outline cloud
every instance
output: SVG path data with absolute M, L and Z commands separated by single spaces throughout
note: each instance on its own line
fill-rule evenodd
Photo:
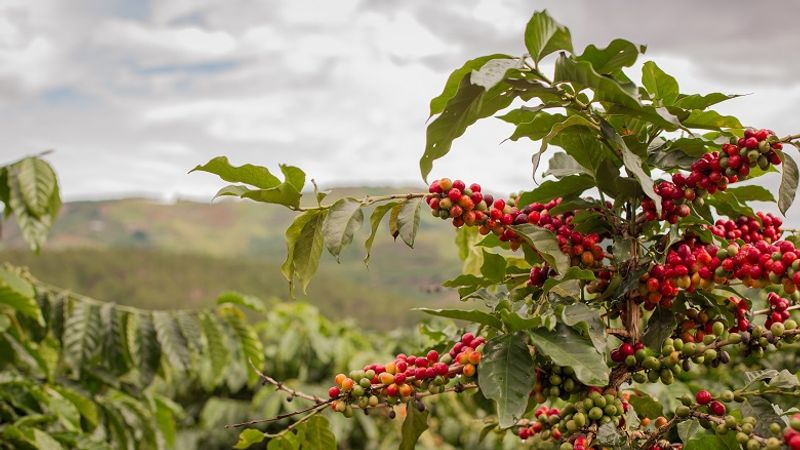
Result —
M 405 1 L 372 0 L 264 2 L 241 0 L 96 1 L 16 0 L 0 8 L 0 152 L 3 161 L 51 147 L 66 198 L 98 197 L 136 192 L 157 196 L 210 198 L 219 183 L 210 176 L 186 175 L 186 170 L 219 154 L 228 154 L 232 160 L 274 166 L 283 162 L 301 166 L 323 185 L 420 183 L 417 162 L 422 152 L 429 99 L 439 93 L 448 74 L 468 58 L 495 52 L 524 53 L 521 36 L 533 5 L 521 0 Z M 719 106 L 722 112 L 740 115 L 746 122 L 794 132 L 793 110 L 800 99 L 799 60 L 790 57 L 800 40 L 800 28 L 790 23 L 800 12 L 800 4 L 788 1 L 770 3 L 768 18 L 759 4 L 714 1 L 657 3 L 611 0 L 606 2 L 550 0 L 535 2 L 571 28 L 577 49 L 590 42 L 603 45 L 618 35 L 650 46 L 646 56 L 679 79 L 684 92 L 724 91 L 753 94 Z M 491 120 L 480 123 L 455 142 L 451 153 L 435 164 L 432 176 L 461 176 L 503 192 L 531 188 L 530 155 L 538 145 L 525 141 L 500 143 L 511 131 L 507 124 Z M 637 66 L 629 74 L 639 79 Z

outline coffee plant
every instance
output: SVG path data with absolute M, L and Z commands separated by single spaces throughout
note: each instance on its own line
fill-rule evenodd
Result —
M 419 168 L 426 179 L 435 161 L 449 154 L 453 142 L 478 120 L 494 116 L 514 127 L 509 139 L 541 142 L 532 155 L 534 177 L 544 156 L 550 156 L 543 183 L 504 199 L 479 184 L 448 177 L 432 180 L 425 192 L 327 200 L 312 179 L 313 193 L 305 197 L 306 175 L 296 167 L 280 166 L 283 180 L 259 165 L 233 166 L 222 156 L 196 168 L 233 183 L 216 194 L 282 205 L 299 214 L 285 233 L 288 251 L 282 270 L 293 292 L 307 287 L 325 250 L 338 259 L 369 215 L 365 262 L 384 220 L 393 236 L 412 247 L 423 211 L 453 224 L 464 273 L 444 283 L 474 308 L 423 312 L 468 323 L 465 329 L 415 353 L 399 352 L 389 359 L 362 364 L 332 376 L 327 395 L 306 394 L 269 375 L 254 361 L 259 378 L 307 404 L 291 413 L 234 425 L 244 427 L 237 448 L 267 442 L 267 449 L 336 448 L 336 441 L 323 415 L 403 417 L 400 449 L 412 449 L 427 427 L 435 397 L 449 393 L 492 401 L 493 415 L 481 418 L 482 436 L 504 436 L 503 447 L 570 450 L 639 448 L 649 450 L 679 448 L 800 449 L 800 383 L 796 372 L 799 326 L 791 314 L 799 308 L 800 258 L 796 237 L 777 214 L 753 211 L 751 202 L 774 202 L 783 214 L 793 202 L 798 183 L 798 167 L 786 150 L 800 144 L 800 135 L 780 136 L 767 128 L 751 127 L 709 108 L 736 95 L 682 93 L 676 80 L 649 60 L 642 65 L 640 85 L 629 74 L 646 48 L 621 39 L 575 52 L 569 31 L 544 12 L 536 12 L 525 29 L 526 56 L 493 54 L 468 61 L 449 76 L 442 93 L 431 101 L 426 145 Z M 282 431 L 265 433 L 257 424 L 293 419 Z M 761 184 L 781 172 L 777 198 Z

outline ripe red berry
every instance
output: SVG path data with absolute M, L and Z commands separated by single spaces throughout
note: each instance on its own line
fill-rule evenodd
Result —
M 339 397 L 341 393 L 339 388 L 335 386 L 333 387 L 331 387 L 328 392 L 330 398 L 337 398 Z
M 726 412 L 726 408 L 724 404 L 720 402 L 715 400 L 710 403 L 709 408 L 710 412 L 715 415 L 719 416 L 723 416 Z
M 698 404 L 703 405 L 708 404 L 712 399 L 712 397 L 709 391 L 705 390 L 701 390 L 696 393 L 696 394 L 695 398 Z

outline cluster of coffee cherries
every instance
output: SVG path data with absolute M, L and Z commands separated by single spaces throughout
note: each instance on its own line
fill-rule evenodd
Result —
M 558 449 L 563 450 L 585 450 L 589 448 L 587 439 L 583 431 L 593 425 L 599 426 L 609 423 L 619 426 L 623 424 L 623 415 L 630 408 L 629 404 L 613 393 L 609 392 L 603 393 L 601 388 L 590 388 L 582 397 L 568 404 L 561 410 L 542 406 L 535 411 L 533 420 L 523 419 L 518 425 L 517 433 L 521 439 L 526 440 L 530 439 L 533 448 L 556 448 L 553 444 L 563 439 Z
M 787 309 L 790 307 L 790 303 L 788 299 L 781 297 L 776 292 L 769 292 L 767 299 L 770 311 L 765 324 L 766 328 L 771 328 L 773 324 L 782 324 L 790 319 L 790 311 Z
M 713 317 L 717 314 L 709 308 L 704 308 L 698 309 L 691 307 L 685 311 L 683 320 L 678 324 L 679 336 L 683 342 L 704 342 L 706 334 L 722 335 L 724 330 L 725 325 L 721 317 Z M 742 311 L 738 307 L 737 302 L 737 311 Z M 743 303 L 747 308 L 747 302 Z
M 341 374 L 335 376 L 335 385 L 328 390 L 332 409 L 349 417 L 353 415 L 353 404 L 365 411 L 383 404 L 392 405 L 415 398 L 417 393 L 426 391 L 434 395 L 443 392 L 448 382 L 457 377 L 467 380 L 474 378 L 481 359 L 485 338 L 481 336 L 476 337 L 471 333 L 466 333 L 453 346 L 448 353 L 440 356 L 436 350 L 431 350 L 424 356 L 399 354 L 390 362 L 384 365 L 378 364 L 367 365 L 363 369 L 351 371 L 349 375 Z
M 748 450 L 778 450 L 785 448 L 792 450 L 800 450 L 800 438 L 795 439 L 800 433 L 800 414 L 795 414 L 789 421 L 789 426 L 784 428 L 783 422 L 776 422 L 769 424 L 768 431 L 773 435 L 769 437 L 755 435 L 757 420 L 754 416 L 739 417 L 732 415 L 726 415 L 727 409 L 724 403 L 734 402 L 743 402 L 745 398 L 729 390 L 724 390 L 718 396 L 714 396 L 708 391 L 703 389 L 696 392 L 695 396 L 687 395 L 680 398 L 682 405 L 678 406 L 675 411 L 677 418 L 683 420 L 693 416 L 697 417 L 701 426 L 714 431 L 720 435 L 735 433 L 736 441 L 744 448 Z
M 778 241 L 769 243 L 763 239 L 754 243 L 746 243 L 741 246 L 733 242 L 716 253 L 721 265 L 715 269 L 716 275 L 723 279 L 733 278 L 741 280 L 746 286 L 754 288 L 762 288 L 769 284 L 782 284 L 785 292 L 790 294 L 796 291 L 796 287 L 800 282 L 800 254 L 793 243 L 786 241 Z
M 682 217 L 688 216 L 690 212 L 689 202 L 702 203 L 706 193 L 713 194 L 719 190 L 725 190 L 729 184 L 747 178 L 751 169 L 757 166 L 765 171 L 770 165 L 778 165 L 782 162 L 776 150 L 782 150 L 782 144 L 778 142 L 772 131 L 764 129 L 759 130 L 747 129 L 744 137 L 722 146 L 720 151 L 707 153 L 692 163 L 689 174 L 677 173 L 672 176 L 672 181 L 663 181 L 655 184 L 654 190 L 662 199 L 662 209 L 660 217 L 652 199 L 644 199 L 642 204 L 646 220 L 650 221 L 660 219 L 674 224 Z
M 645 309 L 651 310 L 660 305 L 669 309 L 674 299 L 681 289 L 688 291 L 693 291 L 699 288 L 705 290 L 714 287 L 714 271 L 720 264 L 716 246 L 704 244 L 694 237 L 688 237 L 682 242 L 673 246 L 668 250 L 665 264 L 656 264 L 640 278 L 639 297 L 644 303 Z
M 548 397 L 553 398 L 559 398 L 566 400 L 574 393 L 585 389 L 585 386 L 576 378 L 574 369 L 570 367 L 554 365 L 538 367 L 536 373 L 536 380 L 532 392 L 534 399 L 537 403 L 544 403 Z
M 431 182 L 426 200 L 434 216 L 444 219 L 451 219 L 454 226 L 478 226 L 482 236 L 493 232 L 501 241 L 508 242 L 513 250 L 519 249 L 522 241 L 510 225 L 533 224 L 557 234 L 561 251 L 571 257 L 573 265 L 582 265 L 586 267 L 595 267 L 600 266 L 605 254 L 600 244 L 601 236 L 594 234 L 584 234 L 574 231 L 572 224 L 573 214 L 569 212 L 553 215 L 549 212 L 561 203 L 560 198 L 544 203 L 535 202 L 524 206 L 518 205 L 518 198 L 513 196 L 507 200 L 495 199 L 491 194 L 482 194 L 480 185 L 474 183 L 467 187 L 463 181 L 444 178 Z
M 541 287 L 545 282 L 548 278 L 555 275 L 555 271 L 554 271 L 546 264 L 539 266 L 533 266 L 531 269 L 529 278 L 528 285 L 529 286 Z
M 783 232 L 781 228 L 782 223 L 782 219 L 769 213 L 757 212 L 757 218 L 745 216 L 741 216 L 735 220 L 727 219 L 718 219 L 713 226 L 708 227 L 711 232 L 717 236 L 732 241 L 741 239 L 744 243 L 753 243 L 762 240 L 771 243 L 780 238 Z

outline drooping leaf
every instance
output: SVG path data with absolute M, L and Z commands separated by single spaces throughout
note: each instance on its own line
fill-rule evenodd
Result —
M 359 229 L 363 222 L 364 217 L 361 202 L 353 198 L 343 198 L 336 201 L 331 207 L 324 225 L 323 232 L 325 244 L 328 251 L 339 260 L 340 251 L 351 242 L 355 232 Z
M 130 317 L 131 322 L 128 328 L 128 341 L 131 355 L 139 370 L 141 384 L 146 386 L 150 384 L 159 366 L 161 357 L 161 350 L 153 323 L 151 314 L 143 313 L 137 313 Z
M 481 118 L 487 117 L 510 105 L 516 96 L 518 92 L 506 82 L 501 82 L 487 91 L 482 87 L 471 83 L 471 75 L 463 78 L 455 95 L 449 99 L 442 113 L 427 127 L 425 151 L 419 162 L 421 174 L 425 180 L 432 169 L 434 161 L 446 155 L 450 150 L 453 141 L 464 133 L 466 128 Z
M 655 193 L 652 180 L 648 174 L 642 169 L 642 162 L 640 157 L 631 151 L 613 127 L 607 121 L 601 121 L 601 131 L 606 139 L 617 151 L 621 153 L 624 165 L 636 178 L 645 194 L 655 202 L 656 210 L 660 213 L 661 209 L 661 197 Z
M 41 249 L 60 209 L 61 203 L 60 192 L 57 180 L 53 186 L 46 210 L 38 215 L 34 214 L 29 210 L 24 197 L 24 189 L 17 170 L 6 170 L 8 191 L 4 194 L 6 205 L 6 211 L 12 211 L 24 239 L 29 245 L 31 249 L 37 252 Z M 34 187 L 34 191 L 38 192 L 38 188 Z
M 438 96 L 432 99 L 430 103 L 430 116 L 437 114 L 444 110 L 445 106 L 450 99 L 455 96 L 464 77 L 471 73 L 474 70 L 480 69 L 483 65 L 492 60 L 497 59 L 509 59 L 513 57 L 503 54 L 492 54 L 467 61 L 461 68 L 455 70 L 449 77 L 445 85 L 443 92 Z
M 251 369 L 251 364 L 259 370 L 263 370 L 265 362 L 265 355 L 262 342 L 255 330 L 247 323 L 242 311 L 229 304 L 220 306 L 219 311 L 221 316 L 231 327 L 236 335 L 243 353 L 245 366 L 248 370 L 248 385 L 252 387 L 259 381 L 259 375 Z
M 299 280 L 304 293 L 312 276 L 317 270 L 323 247 L 323 225 L 327 214 L 327 210 L 311 210 L 297 217 L 285 232 L 285 237 L 287 244 L 287 256 L 280 270 L 292 287 L 295 279 Z
M 512 227 L 515 231 L 527 244 L 536 249 L 545 261 L 560 274 L 565 274 L 570 265 L 570 258 L 561 251 L 559 245 L 558 240 L 553 233 L 546 229 L 530 224 L 517 225 Z
M 502 335 L 487 341 L 478 373 L 478 383 L 484 396 L 496 402 L 500 428 L 507 428 L 513 425 L 524 414 L 527 404 L 528 396 L 535 382 L 534 365 L 524 334 L 519 333 L 508 335 Z
M 725 192 L 734 194 L 740 201 L 757 201 L 776 202 L 772 192 L 760 185 L 746 185 L 748 186 L 732 187 L 728 187 Z
M 728 95 L 720 93 L 712 93 L 706 95 L 692 94 L 694 95 L 679 96 L 679 97 L 674 104 L 674 106 L 689 110 L 703 110 L 715 104 L 731 99 L 739 97 L 739 95 Z
M 266 306 L 263 300 L 255 296 L 238 293 L 238 292 L 229 291 L 220 294 L 216 301 L 216 305 L 222 305 L 228 303 L 233 304 L 250 309 L 257 312 L 266 312 L 267 310 Z
M 201 320 L 203 333 L 207 343 L 208 355 L 206 359 L 208 367 L 201 374 L 204 386 L 208 389 L 215 387 L 222 379 L 228 362 L 229 352 L 225 345 L 225 340 L 216 315 L 204 312 L 201 316 Z
M 292 208 L 296 208 L 299 206 L 303 188 L 305 184 L 305 173 L 299 168 L 285 165 L 281 165 L 280 168 L 285 177 L 285 181 L 275 186 L 269 188 L 249 190 L 241 195 L 242 198 L 249 199 L 260 202 L 278 204 Z
M 785 215 L 794 200 L 798 185 L 798 180 L 800 177 L 797 164 L 789 155 L 781 151 L 778 151 L 782 162 L 781 179 L 778 195 L 778 206 L 781 212 Z
M 392 202 L 384 203 L 379 205 L 375 208 L 370 216 L 370 226 L 371 228 L 369 236 L 365 242 L 366 254 L 364 261 L 366 264 L 369 260 L 371 253 L 372 246 L 381 222 L 388 212 L 401 203 L 400 201 L 394 201 Z
M 10 169 L 16 178 L 24 203 L 29 213 L 34 217 L 38 219 L 50 214 L 51 199 L 57 188 L 57 181 L 55 172 L 49 164 L 40 158 L 36 157 L 29 157 L 21 160 L 13 165 Z
M 498 329 L 502 329 L 502 322 L 494 316 L 486 312 L 478 310 L 446 309 L 414 308 L 414 310 L 423 312 L 431 315 L 476 323 L 478 323 Z
M 590 120 L 580 115 L 573 115 L 568 117 L 563 121 L 554 124 L 546 136 L 542 138 L 541 146 L 538 152 L 533 154 L 532 159 L 532 175 L 535 175 L 541 157 L 547 149 L 550 142 L 566 129 L 572 127 L 585 127 L 591 129 L 595 126 Z
M 538 63 L 543 57 L 560 50 L 565 50 L 572 53 L 572 43 L 569 29 L 559 24 L 550 16 L 546 10 L 542 10 L 533 14 L 526 27 L 525 34 L 525 42 L 528 52 L 533 60 Z
M 658 67 L 653 61 L 648 61 L 643 65 L 642 72 L 642 82 L 646 89 L 652 94 L 655 99 L 659 99 L 665 105 L 673 105 L 679 94 L 679 87 L 677 81 Z
M 217 175 L 223 180 L 234 183 L 242 183 L 262 189 L 267 189 L 275 187 L 281 184 L 280 180 L 270 172 L 267 168 L 250 164 L 245 164 L 241 166 L 232 166 L 226 156 L 220 156 L 212 159 L 207 163 L 203 165 L 198 165 L 189 172 L 202 171 Z
M 507 262 L 503 256 L 483 250 L 483 263 L 480 270 L 484 278 L 488 281 L 498 283 L 502 281 L 506 274 Z
M 576 161 L 573 157 L 566 153 L 562 152 L 557 152 L 550 157 L 548 168 L 543 174 L 544 177 L 553 176 L 560 179 L 574 175 L 585 173 L 588 171 Z
M 536 347 L 544 354 L 548 356 L 558 365 L 572 367 L 575 371 L 576 377 L 582 382 L 591 386 L 604 386 L 608 384 L 610 371 L 605 360 L 605 356 L 598 353 L 590 340 L 581 336 L 573 329 L 563 324 L 558 324 L 555 330 L 535 329 L 529 332 Z
M 402 425 L 401 437 L 401 441 L 399 446 L 399 450 L 414 450 L 420 435 L 428 429 L 428 425 L 427 421 L 429 413 L 427 409 L 421 412 L 416 408 L 411 400 L 406 405 L 406 417 Z
M 390 220 L 390 232 L 395 239 L 399 236 L 409 247 L 413 248 L 414 242 L 419 225 L 422 199 L 418 198 L 412 198 L 404 201 L 391 209 Z
M 487 62 L 481 67 L 472 71 L 471 76 L 471 82 L 488 90 L 504 80 L 507 72 L 513 69 L 519 69 L 523 67 L 522 60 L 515 58 L 513 59 L 494 59 Z
M 99 311 L 98 307 L 88 302 L 79 301 L 74 304 L 66 320 L 63 338 L 63 346 L 64 358 L 77 375 L 81 370 L 101 348 L 101 340 L 102 334 L 100 328 Z
M 190 355 L 186 339 L 182 334 L 176 320 L 169 312 L 163 311 L 155 311 L 152 315 L 154 329 L 163 354 L 170 366 L 180 373 L 187 371 L 190 363 Z
M 31 318 L 41 325 L 43 325 L 44 321 L 41 310 L 34 296 L 34 290 L 30 283 L 14 273 L 4 269 L 0 269 L 0 304 L 5 304 L 21 314 Z

